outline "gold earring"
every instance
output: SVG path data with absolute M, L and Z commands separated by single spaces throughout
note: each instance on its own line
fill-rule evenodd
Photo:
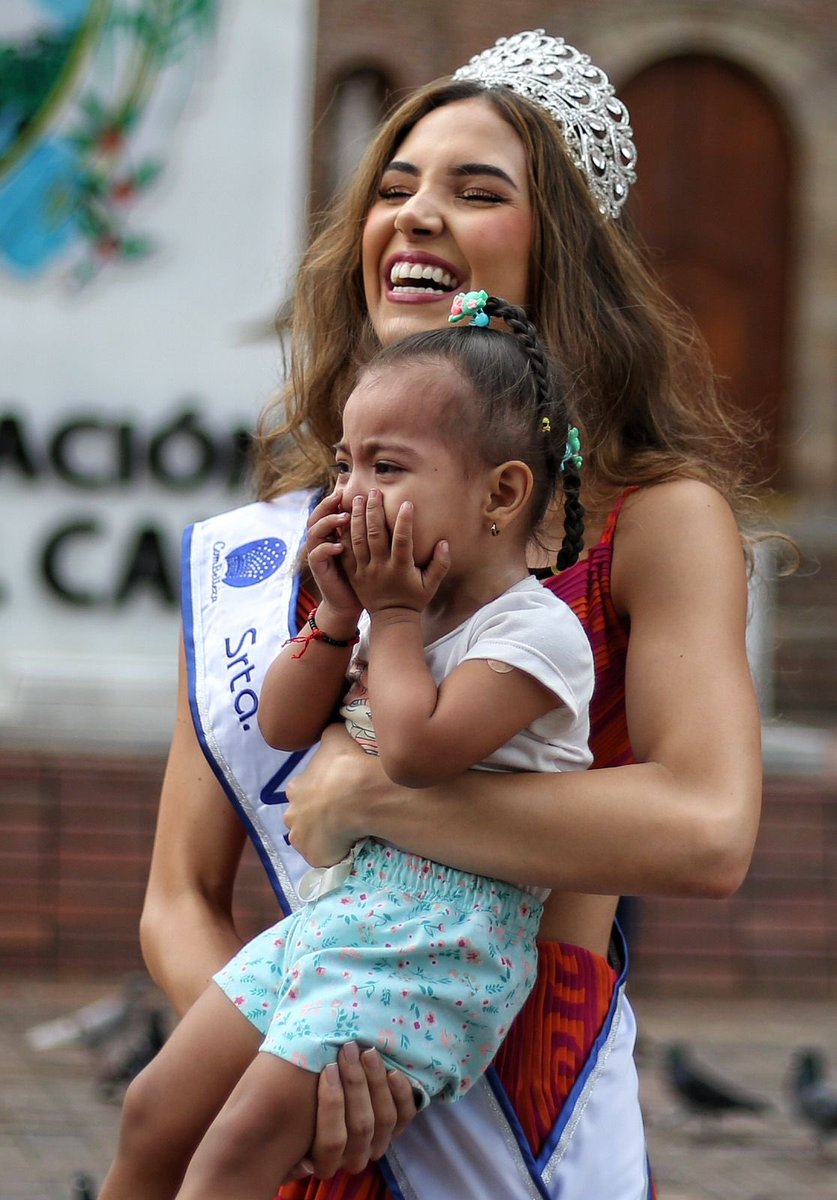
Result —
M 501 532 L 496 523 L 497 522 L 493 522 L 490 528 L 490 532 L 493 537 L 498 536 Z

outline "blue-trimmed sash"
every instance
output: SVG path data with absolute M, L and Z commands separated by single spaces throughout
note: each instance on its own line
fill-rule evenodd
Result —
M 287 842 L 283 815 L 286 779 L 302 768 L 310 752 L 286 754 L 266 745 L 257 725 L 258 698 L 266 670 L 284 640 L 296 631 L 297 562 L 314 493 L 297 491 L 277 501 L 252 504 L 190 527 L 184 535 L 183 608 L 190 705 L 198 737 L 210 765 L 241 816 L 285 912 L 299 907 L 296 888 L 308 865 Z M 617 985 L 605 1025 L 551 1135 L 539 1156 L 533 1156 L 493 1067 L 457 1104 L 432 1104 L 414 1120 L 380 1165 L 392 1194 L 400 1200 L 437 1200 L 441 1196 L 456 1196 L 458 1200 L 484 1200 L 488 1194 L 510 1200 L 650 1200 L 651 1195 L 633 1055 L 636 1023 L 624 992 L 626 967 Z

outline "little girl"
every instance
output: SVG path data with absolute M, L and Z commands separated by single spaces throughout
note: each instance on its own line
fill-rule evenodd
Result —
M 576 562 L 582 543 L 578 440 L 553 370 L 524 311 L 480 292 L 457 298 L 451 319 L 501 317 L 510 332 L 452 329 L 419 334 L 382 351 L 363 371 L 344 408 L 342 438 L 336 449 L 336 487 L 316 506 L 309 521 L 308 564 L 322 599 L 268 671 L 258 708 L 261 730 L 269 743 L 290 751 L 314 745 L 338 708 L 353 736 L 379 757 L 390 779 L 408 787 L 425 787 L 468 770 L 580 770 L 589 765 L 587 710 L 593 686 L 592 656 L 584 632 L 569 608 L 529 576 L 525 552 L 561 483 L 566 520 L 559 570 Z M 305 906 L 246 945 L 187 1014 L 156 1059 L 128 1090 L 117 1158 L 100 1198 L 272 1198 L 279 1183 L 309 1150 L 313 1132 L 318 1075 L 346 1041 L 377 1047 L 388 1063 L 409 1075 L 420 1103 L 460 1097 L 487 1067 L 535 980 L 536 938 L 545 890 L 523 879 L 510 883 L 464 873 L 368 838 L 340 865 L 309 872 L 299 889 Z

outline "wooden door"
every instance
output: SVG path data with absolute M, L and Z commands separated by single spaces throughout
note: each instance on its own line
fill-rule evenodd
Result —
M 653 253 L 659 271 L 672 295 L 693 313 L 710 347 L 717 372 L 726 379 L 726 390 L 735 406 L 758 419 L 764 435 L 757 452 L 757 475 L 781 484 L 782 466 L 781 444 L 786 402 L 791 170 L 790 138 L 776 101 L 752 74 L 725 60 L 703 54 L 666 59 L 650 66 L 619 90 L 630 110 L 639 152 L 638 179 L 629 203 L 632 215 Z

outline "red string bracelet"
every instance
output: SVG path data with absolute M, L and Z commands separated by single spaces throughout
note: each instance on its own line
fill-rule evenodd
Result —
M 288 639 L 282 644 L 285 646 L 291 643 L 302 643 L 301 651 L 292 655 L 292 659 L 298 659 L 302 657 L 312 641 L 321 641 L 328 645 L 339 648 L 347 648 L 356 644 L 359 640 L 359 630 L 356 629 L 353 637 L 345 640 L 336 639 L 328 635 L 317 626 L 316 621 L 317 606 L 308 613 L 307 622 L 309 631 Z

